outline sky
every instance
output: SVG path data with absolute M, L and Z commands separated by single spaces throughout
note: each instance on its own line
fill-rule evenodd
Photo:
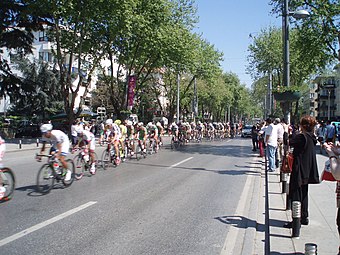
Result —
M 270 26 L 274 26 L 281 27 L 281 18 L 271 14 L 271 7 L 268 0 L 196 0 L 197 12 L 199 19 L 195 32 L 202 34 L 202 37 L 214 45 L 217 50 L 223 52 L 224 56 L 224 60 L 221 65 L 224 72 L 233 72 L 238 76 L 242 84 L 246 84 L 247 87 L 251 87 L 252 81 L 250 74 L 246 74 L 247 59 L 248 51 L 247 53 L 248 46 L 252 41 L 248 34 L 257 35 L 261 30 Z

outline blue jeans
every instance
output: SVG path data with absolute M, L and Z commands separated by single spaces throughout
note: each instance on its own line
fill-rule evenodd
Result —
M 275 157 L 276 147 L 269 145 L 267 145 L 266 150 L 266 155 L 268 159 L 269 165 L 269 169 L 267 170 L 271 171 L 275 171 L 276 167 L 275 166 Z

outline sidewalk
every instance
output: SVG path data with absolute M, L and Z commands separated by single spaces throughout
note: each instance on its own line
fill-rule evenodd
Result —
M 325 182 L 315 185 L 309 185 L 309 218 L 310 222 L 308 226 L 301 226 L 300 234 L 300 238 L 291 238 L 291 229 L 287 229 L 283 227 L 284 223 L 291 221 L 291 210 L 286 210 L 286 194 L 282 194 L 282 183 L 280 183 L 280 177 L 279 173 L 268 173 L 269 212 L 269 224 L 270 254 L 305 254 L 305 243 L 313 243 L 317 245 L 317 254 L 326 255 L 334 255 L 338 254 L 339 240 L 336 222 L 336 218 L 337 210 L 336 205 L 335 182 Z M 265 219 L 265 172 L 263 163 L 262 175 L 261 195 L 262 199 L 260 199 L 258 213 L 258 227 L 257 232 L 254 250 L 254 254 L 265 254 L 265 238 L 266 234 L 264 229 Z M 324 163 L 328 158 L 318 154 L 317 158 L 320 176 L 323 169 Z
M 42 144 L 40 142 L 41 139 L 21 139 L 17 138 L 15 139 L 7 139 L 5 140 L 6 144 L 6 153 L 14 152 L 18 151 L 31 150 L 38 150 L 36 149 L 41 148 Z

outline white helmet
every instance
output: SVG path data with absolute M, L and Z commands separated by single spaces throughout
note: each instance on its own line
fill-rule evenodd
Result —
M 133 124 L 134 123 L 130 120 L 129 119 L 126 123 L 127 126 L 132 126 Z
M 152 122 L 149 122 L 147 125 L 147 127 L 151 127 L 153 125 Z
M 107 125 L 112 125 L 113 124 L 113 120 L 111 119 L 107 119 L 105 123 Z
M 41 125 L 40 129 L 42 133 L 45 133 L 52 130 L 53 128 L 52 124 L 45 124 Z

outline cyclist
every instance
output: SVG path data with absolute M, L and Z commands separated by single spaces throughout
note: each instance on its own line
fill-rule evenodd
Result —
M 41 154 L 45 151 L 46 143 L 49 142 L 52 144 L 51 153 L 56 153 L 56 158 L 61 162 L 64 169 L 67 169 L 65 177 L 65 181 L 67 181 L 71 180 L 72 175 L 71 177 L 72 172 L 68 168 L 65 159 L 68 153 L 70 148 L 70 144 L 68 136 L 63 132 L 59 130 L 54 130 L 52 124 L 43 124 L 40 128 L 42 135 L 42 142 L 43 142 L 41 150 L 40 149 L 40 154 Z M 41 157 L 37 157 L 37 160 L 41 161 Z
M 158 129 L 159 140 L 159 144 L 161 145 L 163 144 L 162 140 L 162 136 L 164 133 L 164 129 L 161 123 L 159 122 L 157 122 L 156 125 Z
M 122 151 L 125 152 L 125 142 L 127 135 L 127 127 L 121 122 L 122 121 L 118 119 L 114 122 L 119 126 L 121 133 L 120 143 L 121 145 Z M 127 155 L 126 156 L 124 152 L 122 156 L 123 157 L 123 161 L 124 161 Z
M 78 137 L 80 138 L 76 147 L 83 143 L 85 146 L 85 153 L 89 152 L 89 153 L 91 160 L 91 165 L 90 172 L 93 176 L 96 173 L 95 162 L 96 161 L 94 152 L 95 150 L 95 135 L 91 132 L 87 130 L 82 129 L 78 129 L 77 132 Z
M 107 127 L 110 132 L 109 137 L 109 142 L 114 146 L 115 152 L 117 156 L 117 162 L 115 163 L 119 164 L 121 159 L 120 158 L 119 146 L 121 135 L 121 131 L 119 127 L 116 122 L 114 124 L 112 119 L 107 119 L 106 122 Z
M 174 138 L 174 141 L 178 141 L 179 135 L 179 129 L 178 125 L 174 122 L 173 122 L 170 127 L 171 132 Z
M 130 155 L 133 156 L 134 154 L 134 139 L 135 133 L 134 129 L 133 122 L 129 120 L 126 120 L 125 123 L 126 123 L 127 133 L 127 146 L 129 147 L 130 151 Z
M 150 122 L 147 125 L 147 129 L 149 137 L 150 138 L 155 140 L 156 148 L 156 153 L 158 149 L 158 129 L 156 125 L 154 123 Z M 151 146 L 151 142 L 150 140 L 150 144 Z
M 2 159 L 4 155 L 6 149 L 5 142 L 1 137 L 0 135 L 0 168 L 3 167 L 2 163 Z M 6 188 L 3 185 L 3 181 L 1 175 L 0 176 L 0 200 L 4 197 L 6 192 Z
M 147 130 L 144 126 L 143 122 L 139 122 L 137 125 L 138 141 L 139 146 L 140 146 L 144 153 L 146 152 L 146 144 L 147 134 Z

